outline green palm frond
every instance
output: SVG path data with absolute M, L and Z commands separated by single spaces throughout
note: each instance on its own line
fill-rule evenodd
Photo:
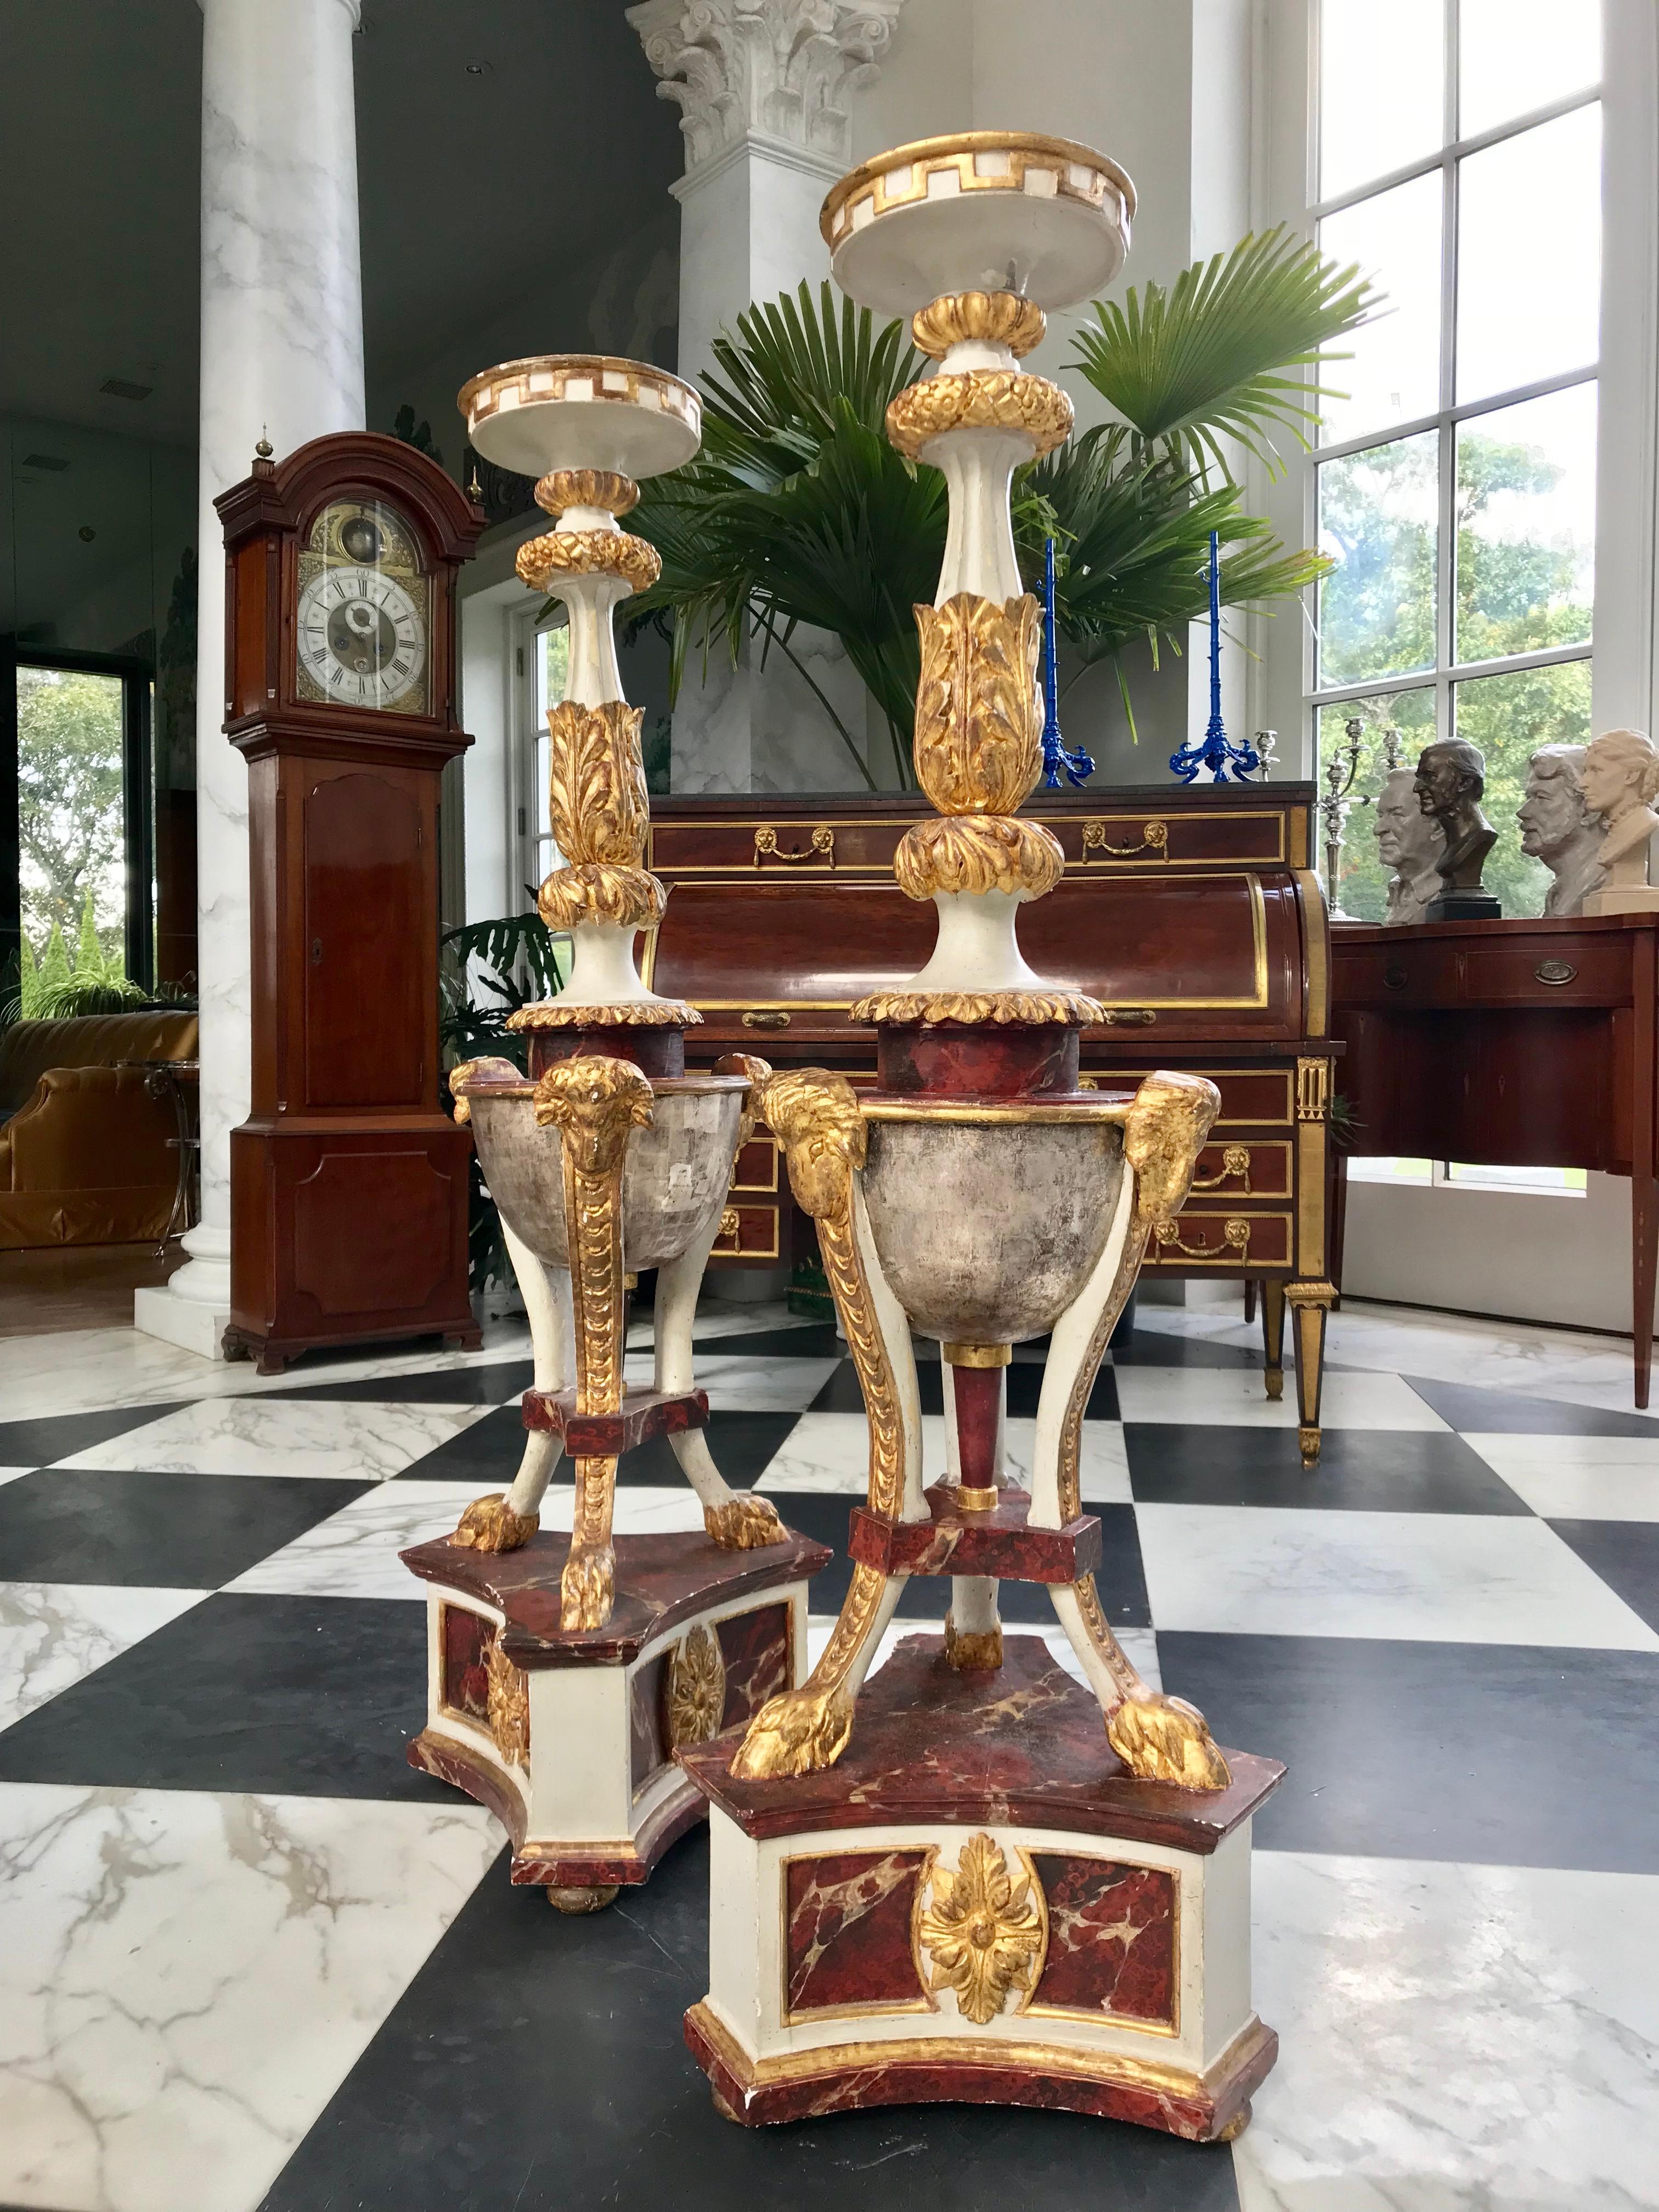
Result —
M 1095 301 L 1094 325 L 1079 333 L 1074 365 L 1142 440 L 1178 455 L 1200 476 L 1212 467 L 1231 479 L 1221 440 L 1233 440 L 1275 471 L 1284 465 L 1273 440 L 1276 431 L 1304 447 L 1318 419 L 1318 400 L 1328 387 L 1291 373 L 1335 358 L 1330 349 L 1376 314 L 1382 298 L 1354 266 L 1342 267 L 1279 227 L 1183 270 L 1169 290 L 1156 283 L 1129 289 L 1123 301 Z

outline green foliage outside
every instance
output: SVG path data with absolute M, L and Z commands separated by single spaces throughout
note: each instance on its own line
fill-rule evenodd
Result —
M 1340 559 L 1321 590 L 1321 673 L 1328 685 L 1435 666 L 1437 453 L 1433 435 L 1396 441 L 1326 465 L 1321 471 L 1321 537 Z M 1500 536 L 1486 529 L 1494 503 L 1510 495 L 1534 496 L 1541 507 L 1565 472 L 1539 447 L 1465 433 L 1458 441 L 1455 509 L 1456 658 L 1462 662 L 1495 659 L 1589 639 L 1591 619 L 1589 552 L 1568 534 Z M 1590 662 L 1581 661 L 1471 680 L 1453 687 L 1455 732 L 1483 751 L 1487 775 L 1484 809 L 1499 836 L 1484 877 L 1508 916 L 1537 915 L 1550 878 L 1546 869 L 1521 853 L 1516 818 L 1531 753 L 1546 744 L 1586 743 L 1590 734 Z M 1322 710 L 1321 762 L 1343 744 L 1345 721 L 1358 714 L 1371 749 L 1355 789 L 1374 794 L 1382 779 L 1382 732 L 1390 726 L 1402 732 L 1401 764 L 1411 765 L 1435 733 L 1434 690 L 1425 687 Z M 1382 919 L 1389 874 L 1377 860 L 1370 809 L 1349 814 L 1341 884 L 1342 909 L 1355 919 Z
M 125 968 L 122 688 L 118 679 L 98 675 L 21 666 L 17 672 L 20 876 L 22 932 L 35 963 L 49 959 L 52 936 L 76 937 L 82 951 L 76 967 L 88 964 L 94 939 L 102 962 Z

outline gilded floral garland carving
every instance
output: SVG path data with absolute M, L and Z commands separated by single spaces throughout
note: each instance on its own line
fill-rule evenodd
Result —
M 617 699 L 587 707 L 568 699 L 549 711 L 550 754 L 549 783 L 550 828 L 567 864 L 601 864 L 640 870 L 643 860 L 649 825 L 649 803 L 640 747 L 642 710 Z
M 939 892 L 978 893 L 995 890 L 1010 895 L 1022 891 L 1032 898 L 1043 896 L 1060 880 L 1065 865 L 1062 848 L 1054 835 L 1041 824 L 1014 817 L 955 815 L 924 820 L 908 830 L 895 854 L 894 874 L 900 889 L 914 901 L 925 901 Z
M 521 545 L 514 564 L 522 580 L 536 589 L 556 592 L 559 579 L 574 574 L 608 574 L 621 579 L 631 594 L 646 591 L 656 583 L 660 574 L 660 556 L 647 541 L 621 531 L 591 530 L 548 532 Z
M 550 929 L 568 931 L 585 923 L 598 923 L 617 927 L 648 927 L 660 922 L 665 908 L 667 893 L 659 879 L 641 868 L 585 862 L 552 872 L 544 882 L 538 895 L 538 913 Z
M 954 1874 L 933 1859 L 919 1888 L 912 1934 L 920 1980 L 932 1991 L 951 1990 L 963 2017 L 982 2026 L 1003 2011 L 1012 1993 L 1031 1990 L 1040 1978 L 1048 1944 L 1046 1901 L 1029 1856 L 1018 1854 L 1024 1872 L 1014 1881 L 1004 1853 L 989 1835 L 976 1832 L 962 1844 Z M 931 1887 L 931 1901 L 924 1908 L 921 1899 Z
M 951 991 L 910 992 L 884 990 L 855 1002 L 848 1010 L 851 1021 L 872 1024 L 925 1025 L 945 1022 L 1085 1025 L 1108 1022 L 1111 1017 L 1097 1000 L 1076 992 L 1012 990 L 988 993 Z
M 963 591 L 939 607 L 916 605 L 921 654 L 913 752 L 918 780 L 929 799 L 942 815 L 1012 815 L 1034 787 L 1041 772 L 1041 720 L 1036 678 L 1042 618 L 1037 600 L 1027 592 L 1004 603 Z
M 904 457 L 916 459 L 932 440 L 947 432 L 963 428 L 999 429 L 1024 434 L 1030 440 L 1034 458 L 1042 456 L 1060 446 L 1071 433 L 1074 418 L 1073 403 L 1063 390 L 1046 379 L 1025 372 L 979 369 L 956 374 L 938 373 L 905 388 L 889 404 L 885 417 L 888 439 Z
M 941 359 L 953 345 L 969 341 L 1006 346 L 1018 358 L 1034 349 L 1046 333 L 1046 316 L 1036 302 L 1013 292 L 970 290 L 964 293 L 942 295 L 914 314 L 911 327 L 914 342 L 921 352 Z
M 560 999 L 525 1006 L 508 1018 L 506 1027 L 513 1031 L 574 1027 L 585 1029 L 642 1026 L 694 1026 L 702 1024 L 702 1015 L 688 1003 L 665 1000 L 573 1004 Z

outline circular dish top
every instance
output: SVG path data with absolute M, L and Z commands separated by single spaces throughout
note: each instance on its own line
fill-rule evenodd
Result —
M 975 131 L 920 141 L 877 156 L 839 180 L 823 204 L 820 222 L 836 281 L 852 297 L 881 313 L 906 317 L 943 295 L 974 289 L 1019 292 L 1048 312 L 1097 295 L 1117 275 L 1127 255 L 1136 194 L 1126 171 L 1108 157 L 1076 142 L 1024 132 Z
M 584 469 L 617 471 L 637 481 L 678 467 L 696 454 L 701 439 L 701 404 L 697 392 L 677 377 L 647 364 L 613 357 L 557 355 L 526 358 L 490 368 L 469 380 L 457 398 L 474 448 L 495 465 L 538 479 L 555 470 Z

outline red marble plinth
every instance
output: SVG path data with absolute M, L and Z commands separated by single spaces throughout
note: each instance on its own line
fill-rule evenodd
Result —
M 988 1696 L 984 1674 L 951 1667 L 937 1635 L 906 1638 L 860 1692 L 851 1741 L 834 1767 L 779 1781 L 735 1779 L 729 1771 L 742 1736 L 731 1731 L 678 1755 L 707 1796 L 753 1838 L 817 1831 L 934 1821 L 1025 1826 L 1158 1844 L 1208 1856 L 1276 1789 L 1285 1771 L 1276 1760 L 1229 1749 L 1230 1786 L 1218 1792 L 1197 1792 L 1133 1778 L 1110 1748 L 1096 1698 L 1054 1662 L 1040 1637 L 1015 1634 L 1005 1639 L 1005 1661 Z
M 678 1077 L 686 1073 L 684 1030 L 673 1025 L 621 1024 L 588 1028 L 555 1026 L 529 1030 L 528 1073 L 534 1079 L 563 1060 L 581 1055 L 595 1055 L 629 1060 L 648 1077 Z
M 566 1631 L 560 1626 L 560 1578 L 570 1547 L 568 1534 L 542 1530 L 515 1552 L 490 1553 L 457 1547 L 442 1539 L 403 1551 L 401 1559 L 417 1577 L 496 1608 L 506 1616 L 501 1638 L 503 1654 L 521 1669 L 626 1663 L 638 1656 L 647 1643 L 726 1600 L 811 1577 L 830 1560 L 830 1548 L 792 1532 L 782 1543 L 745 1550 L 723 1548 L 701 1532 L 667 1532 L 615 1537 L 617 1595 L 611 1619 L 598 1629 Z
M 880 1025 L 876 1032 L 878 1090 L 890 1093 L 975 1094 L 999 1098 L 1075 1092 L 1079 1068 L 1079 1029 L 1073 1024 L 942 1024 L 925 1025 Z
M 522 1411 L 525 1427 L 560 1435 L 571 1458 L 618 1455 L 659 1436 L 684 1432 L 707 1425 L 708 1416 L 708 1394 L 700 1389 L 674 1394 L 631 1387 L 625 1391 L 623 1410 L 611 1414 L 577 1412 L 577 1393 L 574 1389 L 553 1394 L 530 1389 L 522 1394 Z
M 960 1507 L 955 1486 L 940 1484 L 924 1492 L 933 1517 L 927 1522 L 897 1523 L 860 1506 L 854 1508 L 849 1519 L 849 1556 L 886 1574 L 902 1572 L 1069 1584 L 1097 1570 L 1102 1555 L 1101 1524 L 1097 1516 L 1084 1515 L 1058 1530 L 1032 1529 L 1026 1524 L 1031 1499 L 1025 1491 L 1011 1486 L 1000 1487 L 995 1508 L 975 1511 Z
M 959 1480 L 963 1486 L 984 1488 L 996 1487 L 1000 1470 L 999 1446 L 1003 1424 L 1005 1370 L 1000 1367 L 956 1366 L 946 1359 L 942 1365 L 945 1385 L 951 1390 L 954 1407 Z

